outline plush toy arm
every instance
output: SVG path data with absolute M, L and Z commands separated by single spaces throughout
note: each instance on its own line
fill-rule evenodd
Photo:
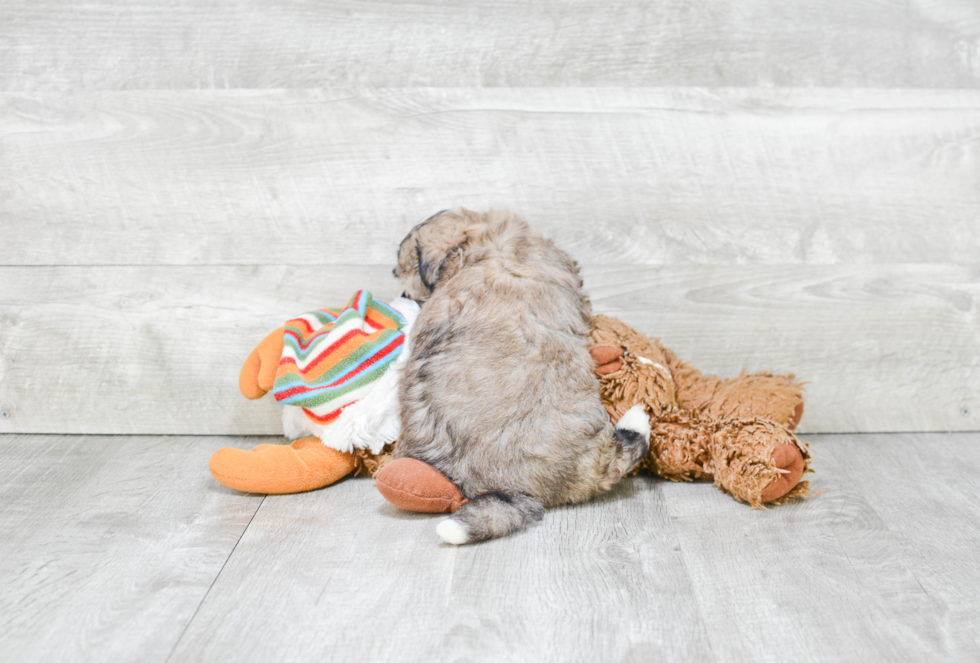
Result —
M 621 347 L 613 346 L 597 346 L 590 350 L 591 355 L 596 365 L 595 372 L 601 375 L 606 375 L 614 372 L 622 368 L 623 362 L 624 351 Z
M 279 362 L 283 351 L 283 336 L 284 328 L 281 327 L 270 334 L 257 345 L 249 355 L 241 369 L 239 384 L 241 393 L 249 399 L 259 399 L 273 387 Z

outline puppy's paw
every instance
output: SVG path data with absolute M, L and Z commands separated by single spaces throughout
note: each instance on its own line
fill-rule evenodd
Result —
M 466 544 L 469 540 L 469 534 L 466 525 L 454 519 L 444 519 L 436 528 L 437 534 L 447 543 L 454 545 L 461 545 Z

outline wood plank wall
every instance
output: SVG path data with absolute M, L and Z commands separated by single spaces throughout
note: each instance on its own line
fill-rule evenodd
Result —
M 810 383 L 802 432 L 979 430 L 980 415 L 980 5 L 970 0 L 903 1 L 815 0 L 475 2 L 93 2 L 71 7 L 49 0 L 0 4 L 0 411 L 0 432 L 115 434 L 279 434 L 278 409 L 272 402 L 250 403 L 237 394 L 237 368 L 254 344 L 289 316 L 319 306 L 340 304 L 359 286 L 390 297 L 399 291 L 390 274 L 398 241 L 414 223 L 447 206 L 511 208 L 580 260 L 596 311 L 614 314 L 667 343 L 708 372 L 732 374 L 741 369 L 791 371 Z

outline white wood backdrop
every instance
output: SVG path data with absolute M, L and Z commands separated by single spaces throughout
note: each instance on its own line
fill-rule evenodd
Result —
M 81 92 L 69 94 L 8 93 L 0 95 L 3 112 L 0 190 L 4 209 L 3 264 L 390 264 L 402 235 L 418 221 L 447 206 L 504 207 L 517 211 L 586 264 L 763 264 L 976 261 L 980 244 L 976 231 L 980 197 L 980 91 L 684 89 L 469 89 Z
M 83 433 L 224 434 L 281 434 L 279 408 L 271 397 L 252 403 L 238 394 L 237 373 L 251 347 L 293 312 L 309 308 L 308 296 L 296 292 L 297 285 L 314 282 L 322 300 L 342 303 L 360 284 L 383 284 L 378 296 L 396 296 L 389 266 L 336 267 L 319 266 L 85 267 L 9 267 L 4 269 L 0 401 L 11 417 L 0 421 L 0 431 Z M 980 301 L 980 266 L 934 265 L 823 265 L 815 266 L 756 266 L 592 267 L 584 272 L 596 308 L 661 336 L 665 343 L 712 372 L 735 375 L 743 365 L 756 370 L 794 371 L 809 382 L 805 431 L 963 429 L 977 426 L 980 383 L 980 337 L 976 302 Z
M 254 343 L 289 316 L 317 306 L 340 304 L 358 286 L 389 296 L 398 292 L 390 273 L 396 245 L 408 228 L 438 209 L 457 205 L 512 208 L 580 260 L 597 310 L 621 316 L 710 372 L 774 369 L 810 381 L 803 432 L 980 430 L 980 5 L 970 0 L 923 2 L 612 2 L 481 2 L 181 3 L 94 2 L 71 7 L 50 0 L 0 5 L 0 412 L 0 433 L 276 434 L 279 428 L 275 404 L 247 402 L 237 394 L 237 368 Z
M 65 6 L 61 0 L 6 0 L 0 13 L 1 89 L 141 89 L 437 86 L 441 87 L 670 86 L 895 87 L 938 88 L 975 87 L 980 81 L 980 20 L 975 0 L 598 0 L 468 0 L 332 0 L 326 3 L 307 0 L 164 0 L 136 3 L 125 0 L 97 0 Z

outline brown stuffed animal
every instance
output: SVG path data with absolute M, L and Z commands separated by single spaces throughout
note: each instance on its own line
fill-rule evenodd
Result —
M 594 316 L 590 348 L 600 377 L 600 394 L 613 422 L 639 401 L 645 404 L 651 416 L 651 452 L 640 466 L 673 481 L 708 479 L 738 499 L 755 506 L 808 496 L 810 483 L 799 481 L 809 469 L 809 449 L 792 434 L 803 413 L 802 387 L 792 377 L 767 374 L 742 375 L 730 381 L 703 375 L 670 351 L 615 318 Z M 453 512 L 463 501 L 457 489 L 438 471 L 415 459 L 403 458 L 387 464 L 375 475 L 379 489 L 390 502 L 406 510 L 439 513 Z
M 603 402 L 615 422 L 636 402 L 645 403 L 652 417 L 651 452 L 642 466 L 670 480 L 711 479 L 738 499 L 754 505 L 808 495 L 808 483 L 799 480 L 809 467 L 808 449 L 791 434 L 803 414 L 802 387 L 789 376 L 743 375 L 730 381 L 704 375 L 678 359 L 674 353 L 612 317 L 595 316 L 591 338 Z M 288 445 L 261 445 L 250 451 L 222 448 L 211 458 L 211 471 L 221 483 L 245 492 L 292 493 L 328 486 L 354 470 L 376 476 L 379 490 L 395 505 L 414 511 L 443 513 L 454 511 L 465 501 L 452 483 L 433 468 L 407 457 L 387 464 L 390 445 L 377 455 L 358 448 L 355 453 L 342 453 L 325 446 L 316 437 L 307 437 Z M 283 349 L 283 333 L 281 328 L 262 341 L 243 366 L 240 381 L 242 393 L 256 399 L 271 388 Z
M 737 499 L 758 508 L 764 504 L 808 496 L 810 483 L 799 480 L 809 470 L 809 450 L 792 434 L 803 413 L 802 386 L 791 376 L 775 376 L 770 373 L 747 375 L 728 380 L 703 375 L 666 348 L 615 318 L 600 315 L 593 317 L 592 352 L 600 378 L 601 397 L 614 422 L 638 401 L 646 405 L 651 418 L 651 451 L 641 466 L 673 481 L 708 479 Z

